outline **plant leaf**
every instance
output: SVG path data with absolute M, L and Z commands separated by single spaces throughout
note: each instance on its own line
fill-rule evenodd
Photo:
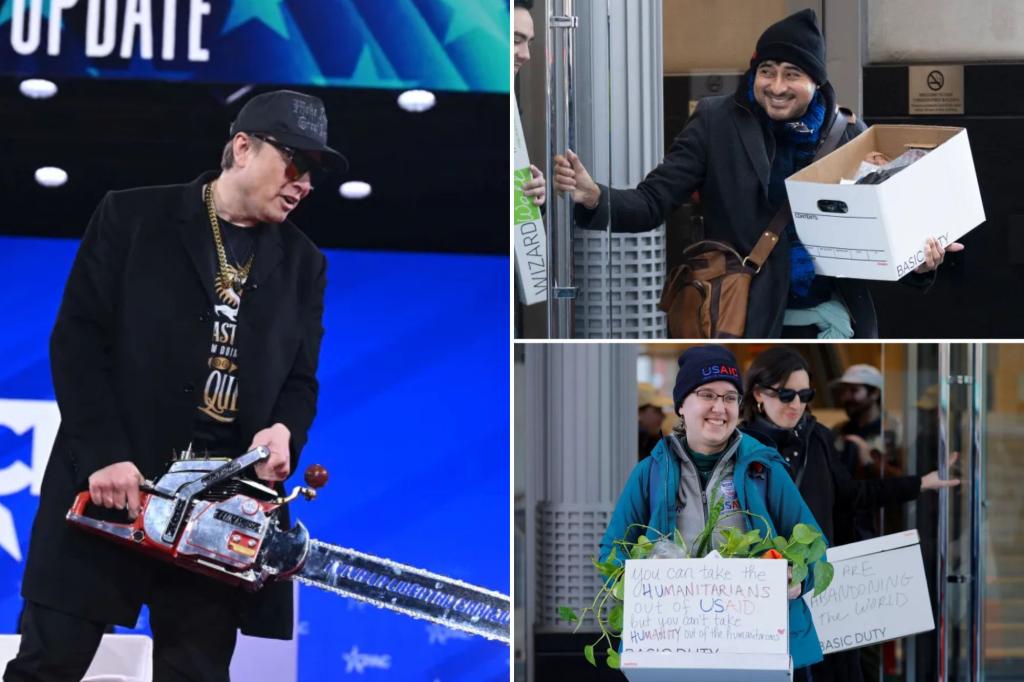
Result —
M 806 524 L 798 523 L 793 527 L 792 538 L 797 542 L 805 545 L 809 545 L 821 536 L 819 533 Z
M 807 576 L 809 571 L 805 563 L 796 563 L 793 567 L 793 573 L 791 585 L 801 583 Z
M 806 559 L 808 552 L 808 546 L 800 543 L 795 543 L 788 548 L 788 554 L 793 557 L 798 557 L 802 559 Z
M 617 599 L 621 601 L 624 597 L 624 580 L 621 576 L 616 582 L 614 586 L 612 594 Z
M 787 541 L 782 536 L 775 536 L 772 541 L 775 548 L 782 553 L 785 554 L 785 551 L 788 545 Z
M 833 578 L 834 574 L 834 569 L 832 565 L 825 561 L 819 561 L 815 566 L 815 573 L 814 596 L 817 596 L 826 590 Z
M 611 630 L 617 635 L 622 632 L 623 626 L 623 604 L 620 603 L 611 609 L 608 615 L 608 624 Z
M 608 657 L 607 658 L 607 664 L 610 668 L 619 669 L 620 667 L 620 656 L 618 652 L 613 649 L 609 647 L 607 650 Z
M 568 607 L 564 606 L 560 606 L 558 609 L 558 615 L 563 619 L 570 623 L 577 622 L 579 619 L 574 610 Z
M 807 557 L 808 562 L 814 562 L 818 561 L 824 557 L 826 553 L 826 546 L 823 538 L 819 537 L 810 546 L 808 550 Z
M 649 543 L 645 544 L 636 543 L 630 550 L 630 559 L 643 559 L 647 557 L 653 549 L 653 545 Z
M 599 574 L 605 577 L 610 577 L 619 567 L 615 564 L 608 561 L 598 563 L 593 557 L 592 562 Z
M 587 661 L 596 668 L 596 663 L 594 655 L 594 644 L 589 644 L 584 647 L 584 655 Z

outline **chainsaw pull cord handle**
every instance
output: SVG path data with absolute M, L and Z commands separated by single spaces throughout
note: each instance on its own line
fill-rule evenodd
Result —
M 189 508 L 194 498 L 214 486 L 236 475 L 246 468 L 260 461 L 266 460 L 270 454 L 269 449 L 263 446 L 258 446 L 252 450 L 224 464 L 194 481 L 184 484 L 175 492 L 174 497 L 175 502 L 171 517 L 161 539 L 168 544 L 173 544 L 176 539 Z
M 311 502 L 316 498 L 318 489 L 326 485 L 328 478 L 328 472 L 321 464 L 312 464 L 305 470 L 304 479 L 307 485 L 305 487 L 299 486 L 295 486 L 290 494 L 286 497 L 278 498 L 278 503 L 282 505 L 290 503 L 296 499 L 301 495 Z

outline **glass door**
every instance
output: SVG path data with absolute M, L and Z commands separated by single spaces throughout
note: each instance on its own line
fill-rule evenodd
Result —
M 938 351 L 939 379 L 938 394 L 938 470 L 941 477 L 950 476 L 949 462 L 953 453 L 960 453 L 960 462 L 955 468 L 962 483 L 958 488 L 942 490 L 938 495 L 936 550 L 937 626 L 937 678 L 940 682 L 981 680 L 982 601 L 985 590 L 985 578 L 982 547 L 985 539 L 985 455 L 983 444 L 986 381 L 983 346 L 976 344 L 940 344 Z
M 929 492 L 883 521 L 887 533 L 903 528 L 918 528 L 926 567 L 936 628 L 931 632 L 884 645 L 876 669 L 865 671 L 867 680 L 937 680 L 947 682 L 1024 679 L 1024 515 L 1024 498 L 1015 482 L 1015 465 L 1024 449 L 1024 346 L 1007 344 L 891 344 L 885 346 L 885 417 L 888 427 L 902 434 L 896 449 L 906 472 L 923 474 L 938 468 L 940 475 L 961 478 L 961 486 L 935 494 Z M 959 461 L 950 469 L 949 457 L 959 452 Z

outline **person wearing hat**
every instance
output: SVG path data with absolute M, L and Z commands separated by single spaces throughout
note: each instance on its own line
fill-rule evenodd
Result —
M 691 557 L 703 556 L 720 541 L 722 528 L 752 529 L 746 514 L 730 513 L 745 509 L 770 521 L 772 534 L 790 536 L 796 523 L 819 527 L 795 486 L 778 451 L 737 430 L 743 388 L 742 377 L 733 353 L 723 346 L 709 345 L 688 348 L 680 357 L 673 393 L 674 408 L 680 419 L 678 426 L 635 466 L 621 494 L 600 545 L 601 561 L 609 556 L 616 540 L 635 542 L 640 534 L 654 535 L 633 524 L 646 525 L 656 533 L 671 537 L 677 529 L 681 534 Z M 811 577 L 789 590 L 790 653 L 795 668 L 804 668 L 822 659 L 822 652 L 806 602 L 799 597 L 813 585 Z M 705 526 L 711 499 L 719 495 L 725 504 L 710 547 L 695 547 L 695 540 Z
M 880 466 L 885 462 L 887 476 L 899 476 L 900 472 L 892 467 L 881 454 L 895 447 L 895 433 L 899 429 L 890 429 L 892 442 L 887 444 L 882 432 L 882 418 L 881 395 L 883 380 L 881 372 L 874 366 L 867 364 L 854 364 L 849 367 L 840 378 L 832 383 L 839 403 L 847 414 L 848 420 L 837 424 L 833 430 L 837 440 L 837 446 L 844 455 L 844 461 L 848 469 L 860 477 L 878 478 Z
M 555 158 L 554 185 L 557 190 L 571 193 L 575 206 L 575 223 L 581 227 L 595 229 L 610 222 L 615 231 L 640 232 L 654 229 L 699 189 L 705 228 L 704 238 L 728 244 L 743 255 L 749 254 L 787 198 L 784 180 L 810 163 L 837 117 L 838 101 L 826 72 L 825 43 L 812 9 L 797 12 L 768 27 L 757 41 L 755 52 L 735 94 L 701 99 L 686 126 L 674 141 L 662 162 L 633 190 L 619 190 L 597 185 L 572 149 Z M 744 335 L 750 338 L 804 337 L 837 338 L 878 337 L 876 313 L 865 281 L 816 276 L 812 260 L 790 222 L 759 273 L 752 278 Z M 935 275 L 921 276 L 936 269 L 947 252 L 964 248 L 959 242 L 940 249 L 937 240 L 929 239 L 924 247 L 924 263 L 904 281 L 924 287 Z M 838 144 L 844 144 L 867 128 L 852 114 Z
M 638 459 L 644 459 L 663 437 L 662 427 L 666 416 L 665 410 L 673 407 L 672 400 L 658 391 L 652 384 L 641 381 L 638 385 Z
M 139 513 L 139 483 L 162 475 L 172 453 L 189 447 L 198 455 L 235 457 L 256 445 L 268 446 L 271 455 L 250 474 L 282 490 L 281 482 L 295 469 L 316 410 L 326 258 L 287 217 L 309 193 L 318 171 L 345 166 L 345 159 L 327 144 L 327 118 L 323 103 L 314 96 L 280 89 L 249 99 L 233 121 L 218 171 L 205 172 L 190 183 L 110 192 L 104 197 L 88 225 L 69 276 L 51 339 L 50 358 L 61 422 L 44 475 L 24 575 L 20 650 L 6 670 L 4 680 L 81 680 L 108 625 L 136 626 L 141 606 L 147 603 L 154 640 L 153 670 L 155 680 L 226 680 L 238 630 L 251 635 L 287 639 L 292 636 L 292 586 L 287 583 L 271 584 L 254 594 L 158 561 L 66 524 L 64 517 L 78 492 L 88 491 L 98 516 L 125 523 Z

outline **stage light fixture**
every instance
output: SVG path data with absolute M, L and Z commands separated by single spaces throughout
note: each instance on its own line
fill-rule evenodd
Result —
M 51 166 L 39 167 L 35 172 L 35 180 L 41 186 L 50 188 L 63 186 L 67 182 L 68 178 L 67 172 L 60 168 Z
M 404 91 L 398 98 L 398 103 L 401 108 L 407 111 L 418 113 L 426 111 L 434 107 L 436 103 L 436 96 L 431 92 L 420 89 Z
M 339 193 L 344 197 L 350 199 L 362 199 L 367 197 L 372 193 L 372 188 L 368 183 L 360 181 L 349 181 L 342 184 L 339 189 Z
M 32 78 L 21 81 L 19 88 L 23 95 L 32 99 L 47 99 L 54 96 L 58 90 L 57 85 L 53 82 L 45 79 L 35 78 Z

